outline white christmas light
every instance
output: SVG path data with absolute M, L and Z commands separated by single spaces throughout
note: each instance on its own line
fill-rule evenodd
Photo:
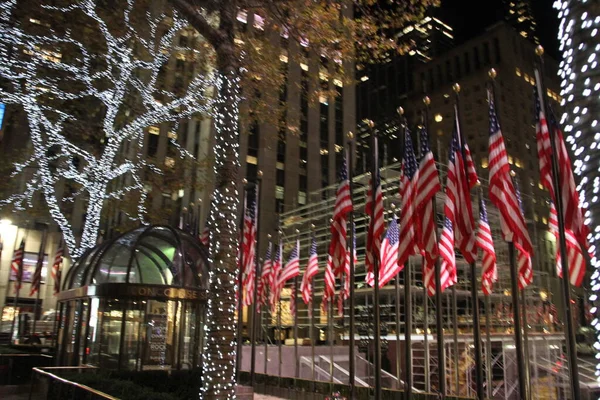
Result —
M 600 109 L 600 97 L 597 92 L 600 88 L 600 74 L 595 71 L 600 44 L 592 47 L 591 43 L 596 43 L 597 28 L 593 28 L 591 24 L 600 22 L 600 17 L 594 14 L 593 2 L 582 0 L 555 0 L 554 6 L 559 12 L 560 24 L 558 36 L 564 61 L 560 64 L 559 76 L 568 78 L 560 84 L 562 88 L 561 95 L 568 100 L 562 103 L 564 112 L 561 120 L 573 126 L 577 132 L 574 136 L 572 149 L 578 158 L 575 171 L 581 183 L 578 187 L 581 204 L 590 206 L 588 199 L 592 197 L 592 203 L 586 214 L 586 222 L 592 232 L 600 232 L 600 209 L 595 195 L 598 191 L 600 163 L 600 154 L 596 144 L 599 134 L 590 128 L 596 127 L 596 121 L 592 119 L 598 113 L 586 111 Z M 598 297 L 597 293 L 600 289 L 600 263 L 597 257 L 591 257 L 591 263 L 594 269 L 589 286 L 591 290 L 588 300 L 593 303 L 592 312 L 595 316 L 598 308 Z M 595 348 L 600 350 L 600 325 L 596 317 L 592 323 L 597 331 Z M 599 241 L 600 236 L 589 234 L 588 239 L 593 250 Z M 577 20 L 582 22 L 579 29 L 573 29 Z M 597 365 L 596 376 L 600 376 L 600 364 Z M 593 86 L 596 93 L 592 93 L 588 86 Z M 570 71 L 582 71 L 578 75 Z M 593 186 L 588 183 L 593 177 Z
M 25 162 L 15 165 L 14 175 L 33 169 L 32 177 L 26 182 L 24 192 L 1 201 L 0 205 L 13 204 L 18 211 L 31 206 L 34 193 L 41 192 L 52 217 L 62 231 L 71 256 L 77 257 L 87 249 L 96 245 L 102 210 L 107 199 L 121 199 L 135 192 L 140 192 L 137 215 L 131 217 L 144 222 L 146 194 L 142 180 L 144 171 L 162 172 L 159 168 L 146 161 L 140 152 L 147 127 L 168 123 L 176 130 L 179 122 L 199 113 L 210 114 L 212 100 L 207 94 L 215 80 L 198 74 L 188 81 L 185 93 L 170 91 L 159 84 L 159 71 L 182 50 L 195 57 L 201 54 L 196 50 L 176 48 L 174 41 L 187 24 L 175 11 L 168 15 L 146 13 L 147 35 L 138 34 L 129 18 L 136 0 L 127 0 L 123 14 L 124 29 L 116 36 L 97 12 L 94 0 L 82 0 L 63 8 L 45 6 L 49 13 L 60 12 L 73 17 L 84 15 L 98 27 L 98 35 L 107 49 L 101 54 L 93 53 L 68 30 L 60 36 L 50 27 L 44 35 L 26 32 L 12 15 L 18 0 L 0 1 L 0 76 L 6 84 L 0 87 L 0 102 L 22 108 L 26 115 L 33 148 L 32 156 Z M 70 141 L 64 128 L 67 122 L 76 118 L 60 107 L 61 101 L 87 102 L 92 98 L 100 102 L 105 110 L 101 123 L 104 136 L 102 152 L 94 154 Z M 73 202 L 75 196 L 59 197 L 54 187 L 63 180 L 73 182 L 80 188 L 76 195 L 83 195 L 87 200 L 86 216 L 79 244 L 69 221 L 61 209 L 62 202 Z M 133 159 L 121 160 L 122 151 L 130 144 L 140 149 Z M 125 118 L 121 115 L 133 97 L 143 105 Z M 171 139 L 182 158 L 192 156 Z M 69 57 L 61 57 L 64 48 L 70 48 Z M 82 167 L 74 167 L 75 158 Z

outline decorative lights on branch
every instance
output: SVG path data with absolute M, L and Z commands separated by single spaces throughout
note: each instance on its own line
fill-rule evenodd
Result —
M 185 91 L 171 91 L 160 84 L 160 71 L 182 50 L 173 45 L 187 23 L 175 11 L 169 14 L 147 13 L 145 20 L 137 19 L 135 24 L 146 24 L 143 28 L 147 35 L 139 35 L 130 17 L 136 5 L 135 0 L 124 2 L 123 29 L 115 29 L 101 17 L 94 0 L 80 1 L 65 7 L 44 6 L 50 18 L 53 13 L 88 18 L 98 30 L 98 38 L 104 47 L 100 54 L 90 48 L 67 28 L 62 35 L 49 27 L 44 34 L 25 31 L 13 14 L 17 0 L 0 1 L 0 76 L 6 84 L 0 87 L 0 102 L 22 109 L 26 115 L 33 152 L 27 161 L 15 165 L 14 175 L 32 171 L 23 192 L 0 201 L 0 205 L 12 204 L 19 211 L 31 206 L 34 193 L 41 193 L 53 219 L 57 223 L 72 256 L 77 257 L 96 244 L 103 207 L 108 199 L 122 199 L 134 192 L 139 192 L 137 212 L 132 218 L 145 222 L 147 193 L 142 178 L 146 172 L 161 173 L 161 169 L 144 159 L 142 152 L 145 133 L 148 127 L 169 124 L 176 129 L 180 122 L 200 113 L 210 117 L 214 100 L 210 94 L 216 77 L 197 74 L 186 82 Z M 77 120 L 77 116 L 64 107 L 66 100 L 73 107 L 85 107 L 92 98 L 104 107 L 100 123 L 103 147 L 97 154 L 72 142 L 73 132 L 67 132 L 69 122 Z M 64 202 L 73 202 L 75 195 L 61 196 L 54 188 L 61 182 L 72 182 L 79 188 L 77 193 L 87 200 L 86 217 L 79 244 L 62 206 Z M 171 139 L 181 158 L 194 157 Z M 197 57 L 201 54 L 193 49 L 185 49 L 186 54 Z M 123 156 L 126 148 L 137 149 L 136 154 Z M 128 109 L 133 98 L 141 106 Z M 69 49 L 69 57 L 61 57 L 64 49 Z M 75 160 L 82 166 L 76 169 Z
M 562 58 L 559 70 L 563 113 L 560 121 L 565 130 L 566 138 L 574 157 L 574 172 L 578 177 L 579 184 L 578 188 L 581 204 L 585 209 L 585 222 L 590 228 L 589 242 L 594 253 L 600 238 L 600 150 L 597 145 L 600 141 L 600 116 L 597 112 L 600 108 L 600 46 L 599 41 L 600 19 L 596 0 L 555 0 L 554 6 L 558 11 L 560 22 L 558 36 Z M 600 286 L 600 260 L 595 256 L 590 259 L 594 269 L 591 276 L 589 300 L 592 304 L 590 312 L 594 316 L 592 324 L 596 330 L 596 342 L 594 346 L 596 351 L 600 350 L 600 322 L 597 311 Z M 600 363 L 595 371 L 600 380 Z

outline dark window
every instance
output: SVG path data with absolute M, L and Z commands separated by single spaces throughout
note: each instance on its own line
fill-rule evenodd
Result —
M 444 82 L 443 79 L 443 73 L 441 65 L 438 64 L 436 69 L 437 71 L 437 84 L 440 86 L 442 86 Z
M 184 35 L 181 35 L 179 38 L 179 45 L 183 47 L 186 47 L 188 44 L 188 36 Z
M 475 70 L 481 68 L 481 63 L 479 51 L 478 47 L 476 47 L 473 49 L 474 59 L 474 64 Z
M 430 91 L 434 89 L 434 88 L 433 69 L 429 69 L 428 74 L 428 91 Z
M 461 78 L 461 69 L 460 58 L 461 57 L 457 56 L 455 58 L 455 68 L 454 66 L 455 72 L 455 76 L 457 80 Z
M 306 192 L 307 190 L 307 176 L 305 175 L 299 175 L 299 190 L 303 192 Z
M 253 164 L 247 163 L 247 170 L 246 177 L 249 182 L 255 181 L 256 180 L 257 172 L 257 165 Z
M 447 83 L 451 83 L 453 80 L 453 75 L 452 71 L 451 62 L 452 61 L 448 60 L 446 62 L 446 81 Z
M 490 51 L 489 44 L 488 42 L 484 42 L 484 55 L 483 53 L 484 61 L 484 65 L 489 65 L 491 62 Z
M 280 137 L 278 141 L 277 150 L 277 161 L 280 162 L 284 162 L 285 160 L 286 145 L 284 136 L 285 134 L 284 132 L 280 132 Z
M 153 134 L 149 134 L 148 143 L 148 156 L 153 157 L 156 155 L 158 149 L 159 139 L 159 135 Z
M 498 64 L 501 62 L 501 52 L 499 40 L 498 38 L 494 38 L 493 41 L 494 50 L 495 58 L 495 63 Z
M 343 124 L 343 89 L 338 87 L 339 93 L 340 91 L 340 96 L 336 96 L 335 101 L 335 143 L 339 145 L 343 146 L 344 141 Z
M 468 75 L 470 72 L 471 71 L 470 56 L 468 52 L 467 51 L 464 55 L 465 73 L 466 74 Z
M 285 174 L 284 170 L 278 169 L 276 171 L 276 185 L 280 186 L 285 187 Z

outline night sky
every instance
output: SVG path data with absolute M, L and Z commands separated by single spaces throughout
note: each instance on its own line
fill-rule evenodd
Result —
M 486 27 L 492 25 L 497 21 L 503 19 L 503 8 L 501 0 L 442 0 L 441 7 L 434 13 L 454 29 L 456 45 L 471 38 L 484 31 Z M 557 58 L 558 52 L 558 43 L 557 39 L 558 23 L 557 12 L 552 7 L 553 0 L 532 0 L 533 13 L 537 23 L 538 35 L 542 44 L 548 53 Z

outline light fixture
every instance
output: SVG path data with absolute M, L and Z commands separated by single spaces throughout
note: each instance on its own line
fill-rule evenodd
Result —
M 439 114 L 435 114 L 434 119 L 437 122 L 441 122 L 443 119 L 442 115 L 438 113 Z

